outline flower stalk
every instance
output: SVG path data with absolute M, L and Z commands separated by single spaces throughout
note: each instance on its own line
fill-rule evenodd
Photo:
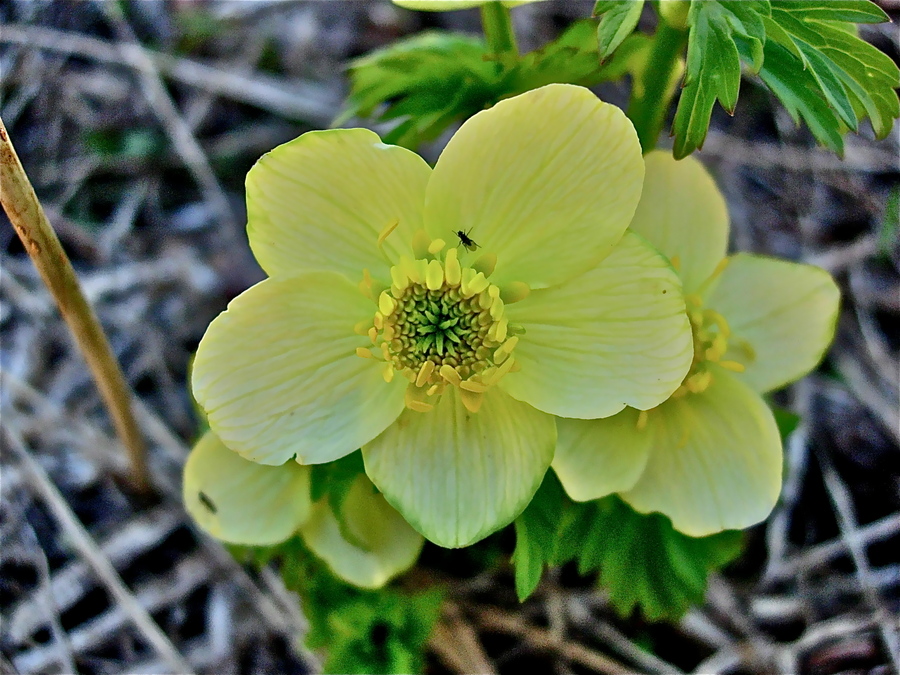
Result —
M 515 64 L 519 57 L 519 53 L 515 35 L 513 28 L 509 9 L 499 2 L 488 2 L 480 8 L 484 35 L 489 51 L 503 68 L 508 68 Z
M 671 85 L 679 59 L 687 43 L 688 30 L 675 27 L 660 18 L 648 64 L 644 72 L 642 87 L 634 86 L 627 113 L 636 129 L 644 155 L 655 149 L 659 136 L 664 124 L 675 90 Z
M 4 124 L 0 119 L 0 201 L 19 237 L 54 299 L 93 375 L 120 439 L 128 451 L 131 465 L 131 476 L 134 487 L 139 493 L 148 493 L 151 488 L 146 461 L 145 446 L 134 417 L 131 405 L 131 394 L 103 330 L 83 293 L 73 268 L 40 203 L 10 140 Z

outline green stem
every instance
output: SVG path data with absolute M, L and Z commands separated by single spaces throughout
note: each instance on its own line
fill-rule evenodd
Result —
M 489 52 L 505 68 L 510 67 L 515 64 L 519 57 L 518 48 L 509 10 L 499 2 L 490 2 L 481 6 L 481 14 L 482 26 Z
M 7 134 L 6 128 L 0 118 L 0 201 L 10 220 L 56 303 L 91 371 L 114 424 L 117 433 L 130 455 L 133 482 L 138 491 L 146 493 L 151 489 L 146 462 L 145 447 L 132 411 L 130 391 L 104 332 L 83 293 L 73 268 L 43 210 Z
M 644 154 L 654 149 L 665 122 L 667 114 L 675 89 L 670 83 L 687 41 L 688 31 L 675 28 L 660 19 L 649 60 L 644 72 L 643 87 L 640 96 L 636 95 L 638 87 L 633 88 L 627 114 L 635 126 Z

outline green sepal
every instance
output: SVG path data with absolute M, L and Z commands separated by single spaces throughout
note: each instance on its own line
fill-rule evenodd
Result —
M 335 461 L 322 464 L 311 465 L 311 499 L 314 503 L 327 496 L 330 507 L 338 522 L 341 534 L 347 541 L 361 549 L 367 550 L 367 546 L 357 538 L 346 524 L 343 513 L 343 503 L 358 475 L 366 473 L 361 452 L 356 451 Z M 373 490 L 377 489 L 372 485 Z

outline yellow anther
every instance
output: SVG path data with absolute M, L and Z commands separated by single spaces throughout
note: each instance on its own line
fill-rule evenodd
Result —
M 374 356 L 370 350 L 370 349 L 362 347 L 358 347 L 355 351 L 356 351 L 356 355 L 362 358 L 374 358 Z
M 464 274 L 462 281 L 462 289 L 465 297 L 470 297 L 482 292 L 484 290 L 489 286 L 489 282 L 484 274 L 480 272 L 478 272 L 467 282 Z
M 381 248 L 384 242 L 389 235 L 397 228 L 399 224 L 399 220 L 395 219 L 387 224 L 378 235 L 377 244 L 378 247 Z
M 412 241 L 412 248 L 416 258 L 423 258 L 428 254 L 428 250 L 432 240 L 430 238 L 424 229 L 420 228 L 414 233 Z
M 485 383 L 491 386 L 495 384 L 509 372 L 515 363 L 515 359 L 510 356 L 492 373 L 489 379 L 485 377 Z
M 471 379 L 461 381 L 460 388 L 467 391 L 478 393 L 482 393 L 488 390 L 489 386 L 481 382 Z
M 389 316 L 393 313 L 397 306 L 396 301 L 391 295 L 383 291 L 379 297 L 379 311 L 385 316 Z
M 514 336 L 505 342 L 499 347 L 495 351 L 493 358 L 495 363 L 500 364 L 510 355 L 518 342 L 519 338 Z M 504 318 L 501 323 L 506 320 Z
M 441 385 L 440 383 L 436 383 L 427 389 L 426 393 L 428 396 L 432 396 L 436 394 L 436 393 L 440 393 Z
M 373 344 L 375 344 L 377 338 L 378 332 L 376 328 L 377 327 L 371 326 L 368 331 L 367 334 Z
M 432 411 L 435 405 L 418 400 L 410 400 L 406 402 L 406 407 L 414 411 L 423 413 Z
M 368 335 L 368 329 L 372 326 L 372 322 L 364 320 L 354 325 L 354 333 L 359 335 L 364 336 Z
M 380 311 L 376 311 L 373 321 L 373 325 L 376 330 L 381 330 L 384 325 L 384 315 Z
M 491 325 L 488 333 L 488 337 L 495 342 L 501 343 L 506 339 L 508 327 L 508 321 L 505 317 Z
M 487 289 L 480 293 L 478 297 L 478 301 L 479 305 L 482 309 L 489 309 L 493 303 L 493 299 Z
M 497 254 L 488 252 L 482 255 L 472 263 L 472 268 L 481 273 L 486 277 L 490 276 L 494 270 L 497 262 Z
M 689 377 L 685 380 L 684 385 L 693 393 L 700 393 L 706 390 L 712 382 L 712 374 L 708 371 L 701 371 Z
M 524 300 L 530 293 L 530 287 L 526 284 L 522 282 L 511 282 L 503 287 L 501 290 L 501 297 L 507 305 Z
M 468 411 L 476 414 L 480 408 L 483 401 L 483 394 L 465 390 L 460 388 L 459 392 L 461 401 Z
M 519 372 L 522 368 L 521 363 L 517 361 L 516 361 L 511 368 L 509 372 L 514 373 Z
M 393 380 L 395 372 L 393 365 L 390 361 L 384 365 L 382 372 L 382 376 L 385 382 L 389 383 Z
M 436 255 L 438 253 L 446 246 L 446 242 L 442 239 L 434 239 L 430 244 L 427 249 L 428 253 L 432 255 Z
M 458 252 L 456 248 L 451 248 L 446 253 L 444 262 L 446 282 L 450 286 L 459 286 L 461 279 L 462 269 L 458 260 Z
M 491 317 L 495 320 L 500 320 L 503 315 L 504 305 L 503 300 L 499 297 L 494 298 L 492 303 L 490 307 L 490 313 Z
M 419 261 L 414 261 L 405 256 L 401 256 L 399 263 L 400 268 L 410 281 L 417 283 L 421 283 L 424 275 L 420 274 L 420 266 L 416 264 Z
M 727 361 L 719 361 L 719 366 L 728 370 L 735 372 L 744 372 L 747 368 L 742 364 L 735 361 L 725 360 Z
M 385 325 L 382 333 L 382 337 L 385 342 L 390 342 L 394 337 L 395 333 L 395 329 L 393 323 Z
M 455 386 L 459 386 L 461 382 L 461 378 L 457 370 L 449 365 L 445 364 L 440 367 L 439 373 L 446 381 Z
M 436 260 L 432 260 L 428 263 L 425 275 L 426 287 L 430 290 L 436 290 L 440 289 L 444 282 L 444 277 L 443 268 L 440 262 Z
M 636 428 L 638 431 L 642 430 L 646 427 L 648 422 L 649 416 L 647 411 L 640 411 L 636 423 Z
M 422 387 L 431 380 L 430 378 L 435 369 L 435 362 L 426 359 L 422 364 L 417 376 L 415 383 L 417 387 Z
M 402 293 L 409 285 L 409 279 L 405 272 L 397 265 L 391 266 L 390 272 L 393 284 L 396 289 Z

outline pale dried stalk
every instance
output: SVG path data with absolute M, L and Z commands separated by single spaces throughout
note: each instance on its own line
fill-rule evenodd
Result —
M 44 212 L 8 136 L 5 126 L 0 118 L 0 201 L 18 235 L 54 299 L 93 375 L 119 437 L 129 453 L 134 487 L 141 492 L 148 492 L 150 488 L 144 441 L 136 424 L 131 405 L 131 393 L 102 328 L 84 296 L 73 268 Z

